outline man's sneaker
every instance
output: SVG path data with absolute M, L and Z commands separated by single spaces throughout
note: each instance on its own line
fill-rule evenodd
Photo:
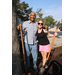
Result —
M 47 63 L 45 66 L 45 69 L 49 68 L 48 67 Z
M 41 66 L 39 73 L 40 74 L 44 74 L 42 73 L 46 70 L 42 67 Z
M 37 74 L 38 70 L 37 67 L 36 69 L 34 69 Z

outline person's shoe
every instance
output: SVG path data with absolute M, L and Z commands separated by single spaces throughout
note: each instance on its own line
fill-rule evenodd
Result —
M 47 63 L 45 66 L 45 69 L 49 68 L 48 67 Z
M 29 75 L 31 75 L 31 73 L 26 74 Z
M 30 75 L 31 71 L 30 72 L 30 68 L 26 68 L 26 74 L 29 75 Z
M 45 68 L 41 67 L 39 73 L 40 75 L 44 73 L 43 72 L 45 71 Z
M 38 70 L 37 67 L 36 69 L 34 69 L 37 74 Z

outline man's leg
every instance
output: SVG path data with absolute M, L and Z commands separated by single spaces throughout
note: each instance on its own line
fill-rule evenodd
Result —
M 26 67 L 29 68 L 30 66 L 30 49 L 28 44 L 24 43 L 25 47 L 25 51 L 26 59 Z
M 32 45 L 32 51 L 33 63 L 33 68 L 36 69 L 37 67 L 36 63 L 37 65 L 37 44 L 34 45 Z

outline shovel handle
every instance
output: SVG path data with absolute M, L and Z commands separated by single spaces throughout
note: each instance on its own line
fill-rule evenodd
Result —
M 57 29 L 58 29 L 60 22 L 60 21 L 59 19 L 57 26 L 56 30 Z
M 22 28 L 20 27 L 21 38 L 22 46 L 23 56 L 24 60 L 24 64 L 26 64 L 25 54 L 24 45 L 22 32 Z
M 46 61 L 47 62 L 49 58 L 52 47 L 55 39 L 55 35 L 54 35 L 51 45 L 48 55 Z M 57 32 L 59 25 L 60 21 L 58 21 L 57 27 L 55 31 L 56 32 Z

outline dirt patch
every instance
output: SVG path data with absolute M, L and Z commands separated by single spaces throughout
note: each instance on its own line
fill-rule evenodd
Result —
M 47 63 L 49 67 L 48 66 L 48 70 L 47 68 L 43 74 L 44 75 L 62 75 L 62 46 L 59 47 L 55 48 L 51 50 L 51 53 L 49 59 Z M 31 74 L 32 75 L 39 75 L 37 74 L 36 74 L 33 68 L 33 61 L 32 57 L 30 57 L 30 61 L 31 63 L 29 71 Z M 38 53 L 37 63 L 38 67 L 38 71 L 39 69 L 39 65 L 41 64 L 42 56 L 41 58 L 41 53 Z M 24 69 L 23 60 L 22 62 L 22 66 L 23 74 L 25 72 Z

